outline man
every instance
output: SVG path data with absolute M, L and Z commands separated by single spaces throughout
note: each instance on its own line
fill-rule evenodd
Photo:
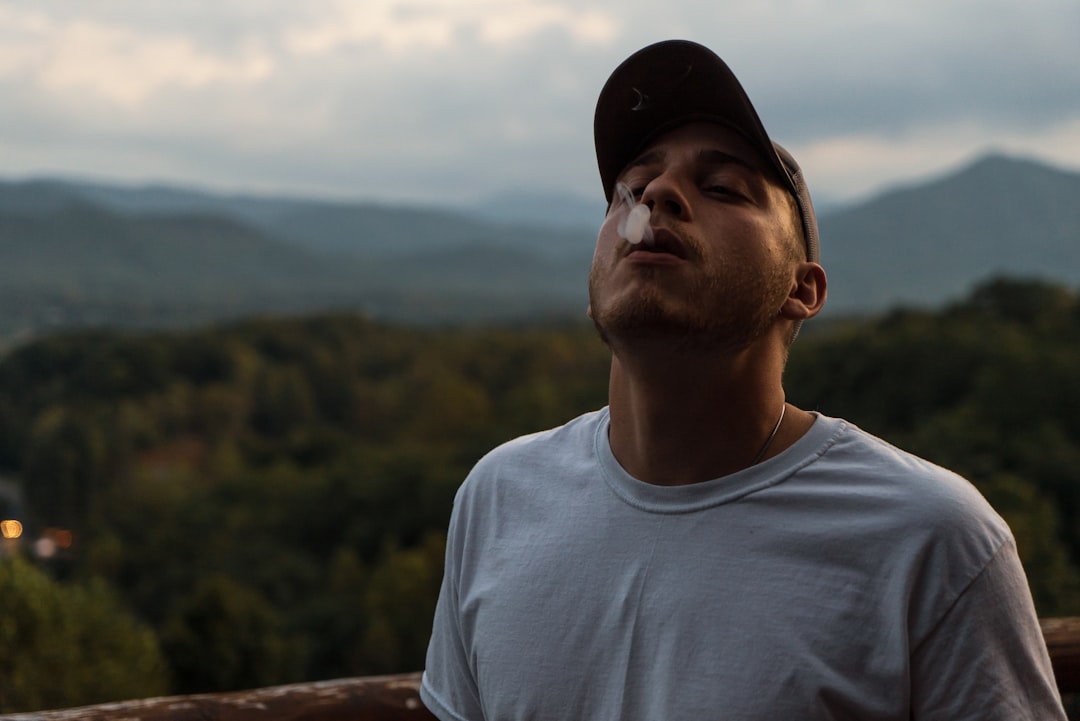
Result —
M 644 48 L 617 68 L 600 94 L 594 122 L 600 176 L 611 207 L 599 234 L 589 280 L 591 317 L 612 353 L 608 407 L 550 431 L 514 440 L 482 458 L 458 493 L 448 536 L 447 564 L 420 694 L 428 708 L 444 721 L 729 719 L 734 721 L 968 719 L 1064 719 L 1049 661 L 1009 529 L 968 482 L 838 420 L 787 405 L 781 380 L 789 345 L 801 324 L 821 311 L 827 279 L 818 259 L 816 219 L 802 175 L 792 156 L 771 141 L 738 81 L 714 53 L 692 42 L 670 41 Z M 644 239 L 627 230 L 631 213 L 648 216 Z

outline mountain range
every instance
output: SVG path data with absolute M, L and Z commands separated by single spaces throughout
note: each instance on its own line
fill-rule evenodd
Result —
M 24 336 L 63 327 L 102 325 L 138 327 L 211 323 L 250 314 L 359 310 L 393 322 L 479 322 L 584 316 L 586 276 L 603 205 L 576 198 L 509 193 L 472 208 L 417 207 L 285 197 L 233 196 L 167 186 L 130 187 L 57 179 L 0 181 L 0 337 Z M 934 307 L 969 292 L 972 286 L 995 275 L 1035 277 L 1072 286 L 1080 283 L 1080 174 L 1029 160 L 996 154 L 986 156 L 951 173 L 820 213 L 822 258 L 830 280 L 827 316 L 877 313 L 897 305 Z

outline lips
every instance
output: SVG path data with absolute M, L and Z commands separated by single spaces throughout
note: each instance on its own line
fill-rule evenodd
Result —
M 682 259 L 688 258 L 688 248 L 676 234 L 664 228 L 654 228 L 653 239 L 652 243 L 643 242 L 628 249 L 628 253 L 644 253 L 667 254 Z

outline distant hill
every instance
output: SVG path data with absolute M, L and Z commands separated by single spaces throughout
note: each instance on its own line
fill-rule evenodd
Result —
M 411 207 L 284 197 L 229 196 L 167 186 L 134 188 L 61 180 L 0 183 L 0 337 L 64 326 L 203 323 L 254 313 L 289 313 L 328 309 L 357 309 L 388 320 L 415 322 L 491 321 L 567 314 L 580 319 L 586 300 L 586 276 L 602 209 L 587 200 L 510 192 L 478 208 Z M 888 192 L 865 202 L 821 212 L 822 254 L 831 281 L 827 315 L 875 313 L 898 304 L 934 306 L 966 294 L 974 285 L 992 275 L 1034 276 L 1073 286 L 1080 283 L 1080 174 L 1001 155 L 991 155 L 944 177 Z
M 378 317 L 409 322 L 452 322 L 522 318 L 542 314 L 561 314 L 584 307 L 584 280 L 591 244 L 561 230 L 501 226 L 440 210 L 341 205 L 308 201 L 220 197 L 171 189 L 126 189 L 51 181 L 0 184 L 0 336 L 33 333 L 60 327 L 95 325 L 148 326 L 204 323 L 258 313 L 292 313 L 326 309 L 357 309 Z
M 605 204 L 598 181 L 595 197 L 583 198 L 577 196 L 552 193 L 532 193 L 522 190 L 508 190 L 497 194 L 467 209 L 470 214 L 487 220 L 509 224 L 526 224 L 535 226 L 571 229 L 594 229 L 602 220 L 605 213 Z
M 267 237 L 253 228 L 222 215 L 164 215 L 152 218 L 123 216 L 83 202 L 62 203 L 62 195 L 37 194 L 34 212 L 15 212 L 9 207 L 0 208 L 0 334 L 31 332 L 58 326 L 107 325 L 148 325 L 212 321 L 224 317 L 268 311 L 331 307 L 347 299 L 356 301 L 352 290 L 359 272 Z
M 557 256 L 580 245 L 582 235 L 590 239 L 603 215 L 603 206 L 570 196 L 532 195 L 509 191 L 470 208 L 421 207 L 369 202 L 347 202 L 304 198 L 219 195 L 191 189 L 160 185 L 133 187 L 58 180 L 45 180 L 19 184 L 0 185 L 0 209 L 26 207 L 54 209 L 75 200 L 96 205 L 123 215 L 152 216 L 185 214 L 226 216 L 252 226 L 276 238 L 314 252 L 371 257 L 401 257 L 424 251 L 467 244 L 530 245 L 538 252 Z
M 1027 160 L 991 154 L 943 178 L 886 193 L 857 206 L 831 212 L 821 217 L 822 255 L 830 280 L 831 311 L 876 311 L 896 304 L 934 306 L 966 294 L 978 281 L 994 275 L 1031 276 L 1077 286 L 1080 282 L 1080 173 L 1065 171 Z

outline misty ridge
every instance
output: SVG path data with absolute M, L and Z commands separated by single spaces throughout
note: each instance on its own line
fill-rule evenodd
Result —
M 575 198 L 508 193 L 477 207 L 446 208 L 227 195 L 167 186 L 130 187 L 53 179 L 0 182 L 0 337 L 24 337 L 62 328 L 94 326 L 127 327 L 191 326 L 259 314 L 293 314 L 336 310 L 359 311 L 381 321 L 413 323 L 483 323 L 584 317 L 587 273 L 604 206 Z M 1076 287 L 1080 282 L 1080 173 L 993 153 L 944 176 L 885 192 L 859 203 L 819 210 L 823 261 L 829 277 L 829 301 L 822 318 L 872 315 L 897 306 L 932 308 L 957 299 L 988 278 L 1002 276 L 1034 278 Z

